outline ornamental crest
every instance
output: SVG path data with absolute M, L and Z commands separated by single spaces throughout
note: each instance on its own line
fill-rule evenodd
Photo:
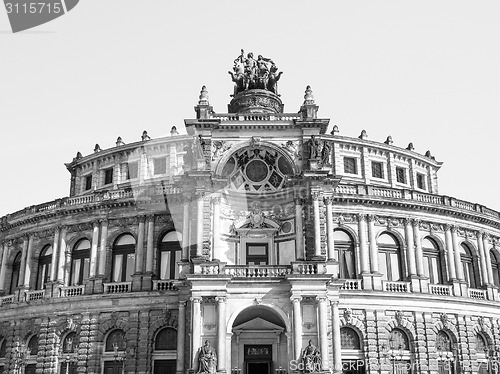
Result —
M 343 311 L 344 318 L 347 324 L 351 324 L 352 322 L 353 317 L 352 315 L 353 313 L 351 308 L 348 308 Z
M 400 327 L 403 323 L 404 319 L 404 312 L 400 310 L 399 310 L 395 312 L 395 318 L 399 326 L 400 324 Z
M 448 315 L 445 313 L 441 313 L 439 317 L 441 322 L 442 322 L 443 326 L 446 328 L 448 327 L 449 319 Z

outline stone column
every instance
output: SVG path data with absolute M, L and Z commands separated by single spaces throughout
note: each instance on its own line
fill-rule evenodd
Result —
M 415 258 L 415 251 L 414 238 L 411 223 L 412 225 L 411 219 L 404 219 L 405 227 L 406 249 L 406 255 L 408 263 L 408 272 L 410 277 L 417 275 L 417 272 Z
M 460 255 L 460 249 L 458 241 L 457 231 L 457 227 L 453 226 L 452 228 L 451 226 L 451 232 L 453 247 L 455 262 L 456 272 L 458 280 L 463 281 L 465 281 L 463 268 Z
M 138 219 L 139 223 L 138 224 L 138 234 L 135 253 L 135 274 L 142 274 L 143 270 L 144 245 L 144 236 L 145 220 L 145 216 L 140 216 Z
M 0 294 L 4 291 L 5 285 L 6 272 L 7 268 L 6 266 L 8 257 L 9 247 L 6 243 L 7 242 L 3 242 L 2 244 L 1 242 L 2 252 L 2 263 L 0 269 Z
M 146 256 L 146 272 L 150 274 L 154 273 L 153 269 L 154 251 L 154 215 L 149 215 L 147 221 L 148 224 L 147 229 L 147 233 Z
M 358 214 L 358 231 L 360 247 L 361 269 L 361 273 L 365 274 L 369 274 L 369 251 L 367 245 L 367 233 L 366 216 L 363 214 Z
M 418 220 L 413 220 L 412 224 L 413 228 L 413 232 L 415 248 L 416 265 L 417 271 L 417 275 L 420 277 L 425 277 L 425 274 L 423 266 L 423 254 L 422 250 L 420 233 L 419 226 L 420 221 Z
M 99 235 L 99 222 L 94 220 L 93 225 L 93 231 L 91 247 L 90 256 L 89 278 L 95 278 L 96 274 L 97 256 L 98 243 Z
M 184 197 L 183 214 L 183 229 L 182 258 L 181 256 L 182 261 L 189 261 L 190 239 L 190 229 L 189 225 L 190 221 L 189 219 L 190 201 L 189 197 Z
M 375 218 L 372 214 L 367 216 L 368 222 L 368 226 L 370 246 L 370 253 L 371 273 L 379 273 L 379 266 L 378 249 L 376 239 L 374 221 L 375 223 Z
M 24 281 L 23 283 L 25 288 L 29 288 L 30 286 L 30 282 L 31 274 L 34 269 L 34 266 L 32 258 L 33 258 L 33 237 L 32 235 L 28 235 L 26 240 L 28 241 L 27 251 L 26 258 L 26 264 L 24 277 Z
M 321 364 L 321 368 L 324 372 L 329 370 L 328 340 L 327 333 L 327 307 L 326 303 L 327 299 L 326 296 L 318 296 L 316 298 L 318 305 L 318 317 L 319 343 L 322 363 Z
M 482 285 L 488 285 L 489 282 L 487 266 L 486 261 L 486 257 L 483 239 L 483 233 L 478 231 L 477 230 L 476 234 L 479 256 L 481 271 L 481 275 Z
M 64 281 L 66 258 L 67 245 L 66 238 L 67 232 L 67 228 L 63 226 L 61 230 L 60 239 L 60 243 L 58 263 L 57 276 L 57 281 L 60 285 L 64 285 Z
M 332 197 L 326 197 L 324 200 L 326 207 L 326 215 L 327 237 L 327 256 L 328 260 L 339 260 L 335 258 L 334 228 L 333 217 L 332 207 L 333 199 Z
M 184 359 L 185 355 L 184 351 L 185 347 L 185 313 L 186 313 L 185 309 L 186 301 L 179 301 L 178 304 L 179 308 L 178 321 L 178 327 L 177 332 L 178 330 L 177 345 L 177 361 L 176 374 L 184 374 Z
M 217 196 L 212 198 L 213 206 L 213 237 L 212 260 L 220 260 L 220 226 L 221 225 L 220 218 L 220 205 L 221 197 Z
M 18 287 L 24 285 L 24 274 L 25 274 L 27 259 L 26 261 L 27 256 L 28 238 L 24 236 L 23 241 L 22 252 L 21 257 L 21 261 L 20 265 Z
M 56 281 L 57 275 L 57 255 L 59 251 L 60 227 L 56 227 L 55 230 L 54 239 L 52 249 L 51 272 L 50 280 L 53 282 Z
M 99 276 L 103 277 L 105 276 L 106 262 L 107 243 L 108 235 L 108 221 L 104 219 L 101 223 L 101 239 L 100 244 L 99 261 L 99 265 L 98 272 Z
M 453 280 L 457 279 L 454 256 L 454 251 L 451 232 L 450 229 L 450 225 L 446 224 L 444 227 L 445 231 L 445 242 L 447 253 L 448 270 L 449 280 Z
M 331 301 L 332 314 L 332 318 L 333 350 L 333 374 L 341 374 L 342 372 L 341 342 L 340 326 L 339 303 L 338 301 Z
M 293 332 L 294 354 L 294 359 L 299 361 L 302 351 L 302 327 L 301 302 L 302 298 L 299 296 L 293 296 L 290 298 L 293 304 Z
M 197 242 L 196 249 L 196 257 L 202 257 L 203 253 L 203 214 L 204 196 L 203 191 L 197 191 L 196 195 L 197 197 L 197 233 L 196 238 Z
M 217 362 L 217 372 L 223 373 L 227 371 L 225 367 L 226 363 L 226 307 L 227 297 L 216 297 L 216 301 L 218 302 L 218 317 L 217 340 L 217 354 L 219 358 Z
M 487 235 L 483 232 L 482 235 L 483 245 L 485 252 L 485 256 L 487 269 L 488 277 L 488 282 L 490 285 L 494 285 L 494 278 L 491 259 L 490 250 L 488 247 L 489 244 Z
M 192 349 L 192 355 L 191 353 L 192 361 L 192 368 L 196 370 L 196 354 L 201 346 L 201 301 L 202 301 L 201 297 L 191 297 L 190 299 L 192 306 L 192 335 L 191 333 L 192 341 L 191 345 Z
M 296 239 L 295 254 L 296 260 L 305 260 L 304 249 L 303 223 L 303 212 L 302 199 L 298 197 L 295 200 L 295 223 Z
M 319 204 L 320 194 L 319 190 L 312 193 L 313 211 L 314 221 L 314 256 L 318 258 L 318 257 L 322 257 L 321 248 L 321 241 L 320 218 L 320 209 Z

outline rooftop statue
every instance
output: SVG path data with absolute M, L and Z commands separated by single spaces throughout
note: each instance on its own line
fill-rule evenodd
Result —
M 235 84 L 233 97 L 240 92 L 251 89 L 261 89 L 270 91 L 277 94 L 277 83 L 281 76 L 282 72 L 278 73 L 278 69 L 273 61 L 260 55 L 258 56 L 257 60 L 255 60 L 252 52 L 248 53 L 246 57 L 243 48 L 240 55 L 234 61 L 233 71 L 228 72 L 231 76 L 233 81 Z

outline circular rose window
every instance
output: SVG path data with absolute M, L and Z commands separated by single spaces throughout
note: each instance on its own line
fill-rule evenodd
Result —
M 267 177 L 268 173 L 268 167 L 264 161 L 258 159 L 250 161 L 247 165 L 246 170 L 246 174 L 249 179 L 249 180 L 256 183 L 261 182 Z

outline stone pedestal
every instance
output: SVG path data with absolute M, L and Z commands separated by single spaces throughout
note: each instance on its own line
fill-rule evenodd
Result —
M 429 278 L 427 277 L 420 277 L 420 292 L 423 293 L 429 293 Z
M 136 273 L 132 275 L 132 291 L 140 291 L 142 290 L 142 286 L 143 274 L 141 273 Z
M 382 286 L 382 274 L 377 272 L 376 272 L 372 274 L 372 284 L 373 290 L 380 291 L 383 289 Z
M 93 293 L 98 294 L 100 294 L 104 292 L 104 286 L 103 284 L 105 281 L 104 277 L 100 276 L 101 277 L 95 277 L 97 278 L 93 279 Z M 86 290 L 84 291 L 87 291 L 87 287 Z
M 144 291 L 148 291 L 152 290 L 152 282 L 153 274 L 151 273 L 147 273 L 142 276 L 141 286 L 141 290 Z

